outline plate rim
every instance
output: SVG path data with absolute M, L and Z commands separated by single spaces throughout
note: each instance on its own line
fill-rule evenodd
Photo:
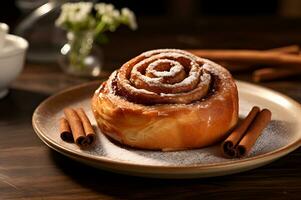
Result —
M 82 160 L 86 160 L 103 164 L 103 165 L 116 165 L 119 167 L 133 167 L 141 169 L 164 170 L 180 171 L 180 173 L 187 170 L 196 170 L 217 169 L 233 167 L 238 166 L 242 164 L 246 165 L 252 162 L 261 163 L 263 159 L 267 162 L 283 156 L 295 150 L 301 146 L 301 137 L 295 141 L 273 151 L 268 152 L 263 154 L 251 157 L 217 163 L 198 164 L 185 166 L 169 165 L 152 165 L 136 163 L 131 163 L 127 161 L 119 160 L 114 160 L 104 156 L 88 155 L 84 155 L 68 148 L 62 146 L 50 138 L 41 131 L 38 126 L 35 122 L 40 109 L 49 102 L 53 99 L 65 93 L 98 84 L 100 85 L 101 81 L 99 80 L 97 81 L 92 81 L 74 86 L 70 87 L 52 95 L 41 102 L 36 108 L 33 113 L 32 118 L 32 125 L 35 132 L 42 141 L 49 147 L 63 154 L 73 158 L 79 158 Z M 299 109 L 301 114 L 301 105 L 296 101 L 290 97 L 281 93 L 268 88 L 250 83 L 244 81 L 240 81 L 236 80 L 237 83 L 245 85 L 270 92 L 280 96 Z M 128 171 L 130 168 L 124 168 Z

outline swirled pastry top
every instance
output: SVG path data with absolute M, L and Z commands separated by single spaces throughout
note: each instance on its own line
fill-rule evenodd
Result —
M 147 105 L 158 104 L 188 104 L 202 100 L 214 90 L 214 82 L 224 79 L 221 81 L 223 90 L 227 90 L 227 82 L 225 79 L 232 79 L 232 78 L 228 71 L 221 67 L 216 67 L 217 64 L 205 59 L 196 56 L 185 51 L 174 49 L 160 49 L 158 50 L 154 50 L 143 53 L 127 62 L 118 70 L 112 73 L 112 74 L 107 82 L 107 87 L 102 86 L 98 90 L 105 90 L 104 93 L 116 95 L 129 101 L 135 103 Z M 232 85 L 232 81 L 228 84 Z

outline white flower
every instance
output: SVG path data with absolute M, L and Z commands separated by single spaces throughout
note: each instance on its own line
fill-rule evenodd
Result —
M 98 3 L 94 5 L 94 9 L 96 10 L 96 15 L 92 15 L 91 10 L 92 12 L 93 3 L 89 2 L 80 2 L 76 3 L 66 3 L 62 5 L 61 10 L 61 14 L 55 22 L 56 26 L 62 27 L 68 30 L 77 31 L 90 29 L 94 29 L 95 35 L 102 33 L 106 31 L 115 31 L 117 27 L 119 27 L 122 23 L 128 26 L 132 29 L 136 29 L 137 25 L 135 15 L 131 10 L 127 8 L 123 8 L 120 13 L 120 10 L 115 9 L 114 5 L 110 4 L 102 3 Z
M 55 22 L 57 26 L 61 26 L 65 24 L 63 23 L 71 22 L 69 23 L 74 24 L 84 22 L 87 20 L 90 13 L 92 9 L 93 5 L 91 2 L 80 2 L 76 3 L 67 3 L 63 4 L 61 9 L 61 13 L 59 17 Z
M 114 10 L 111 14 L 112 14 L 112 16 L 116 19 L 120 18 L 120 12 L 118 10 Z
M 86 20 L 92 9 L 93 4 L 90 2 L 82 2 L 78 3 L 78 4 L 74 13 L 75 14 L 74 19 L 73 17 L 74 22 L 81 22 L 85 20 Z
M 103 15 L 108 14 L 114 11 L 115 10 L 114 5 L 110 4 L 102 3 L 96 3 L 94 7 L 99 15 Z
M 137 26 L 135 14 L 129 9 L 127 8 L 122 8 L 121 13 L 121 17 L 123 18 L 124 22 L 128 24 L 130 27 L 130 28 L 134 30 L 137 29 Z
M 95 5 L 95 10 L 96 8 L 97 13 L 103 22 L 109 25 L 111 25 L 119 20 L 120 16 L 120 12 L 117 10 L 115 8 L 112 4 L 99 3 Z
M 109 24 L 107 25 L 114 23 L 114 18 L 112 16 L 108 15 L 104 15 L 102 16 L 102 20 L 105 24 Z
M 115 8 L 112 4 L 98 3 L 94 7 L 97 12 L 98 17 L 100 18 L 102 23 L 106 24 L 106 25 L 110 31 L 115 31 L 120 22 L 120 14 L 119 10 L 115 9 Z
M 55 22 L 56 27 L 57 26 L 62 26 L 66 21 L 67 23 L 68 17 L 68 13 L 66 8 L 64 4 L 61 8 L 61 12 L 59 17 L 58 18 Z

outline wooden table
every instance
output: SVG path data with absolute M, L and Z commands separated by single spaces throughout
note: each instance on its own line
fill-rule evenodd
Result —
M 50 149 L 40 141 L 34 132 L 31 125 L 31 117 L 35 108 L 39 103 L 50 95 L 66 87 L 88 81 L 87 79 L 79 79 L 62 74 L 56 64 L 39 64 L 27 63 L 21 76 L 12 84 L 10 94 L 0 102 L 0 199 L 70 199 L 74 200 L 91 199 L 197 199 L 205 198 L 214 199 L 301 199 L 301 148 L 266 166 L 238 174 L 221 177 L 187 180 L 173 180 L 151 179 L 121 175 L 99 170 L 76 162 Z M 157 20 L 144 20 L 136 34 L 125 31 L 111 35 L 111 43 L 104 48 L 106 63 L 106 70 L 111 70 L 142 51 L 149 49 L 165 47 L 182 48 L 258 48 L 262 49 L 301 42 L 301 26 L 299 21 L 264 18 L 260 20 L 252 19 L 227 20 L 209 19 L 204 19 L 188 23 L 177 21 L 169 21 L 161 19 L 159 25 Z M 300 76 L 290 80 L 275 81 L 261 84 L 268 87 L 284 93 L 301 102 L 301 85 Z M 250 72 L 233 74 L 237 79 L 250 81 Z

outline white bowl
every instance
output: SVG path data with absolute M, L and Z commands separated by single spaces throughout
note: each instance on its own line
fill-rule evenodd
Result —
M 0 98 L 4 97 L 8 92 L 8 85 L 19 75 L 22 70 L 24 64 L 25 56 L 26 51 L 28 47 L 28 42 L 24 39 L 20 37 L 13 35 L 7 34 L 5 38 L 4 45 L 0 50 Z

